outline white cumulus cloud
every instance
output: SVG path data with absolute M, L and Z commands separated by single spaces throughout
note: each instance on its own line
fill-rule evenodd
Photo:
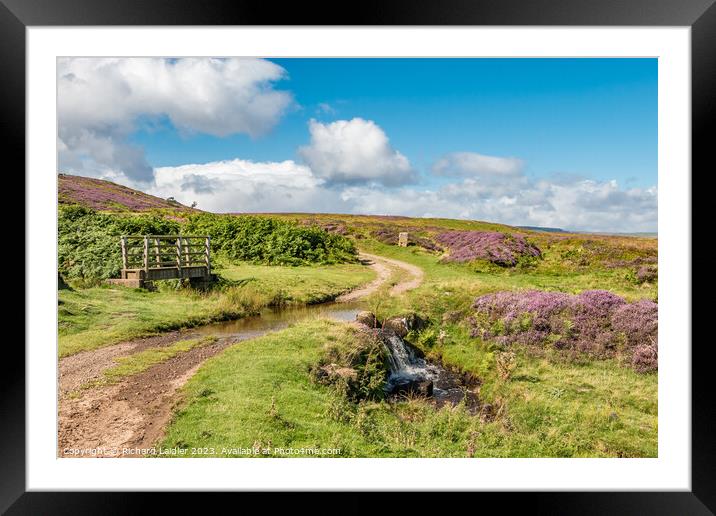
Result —
M 147 162 L 143 149 L 128 142 L 128 136 L 136 129 L 139 118 L 166 117 L 178 130 L 189 133 L 198 132 L 218 136 L 241 133 L 256 137 L 266 133 L 276 124 L 293 101 L 291 93 L 274 89 L 274 83 L 287 75 L 283 68 L 266 60 L 249 58 L 214 59 L 210 58 L 64 58 L 57 61 L 59 142 L 59 166 L 63 171 L 108 177 L 124 176 L 131 180 L 147 182 L 152 180 L 152 169 Z
M 347 185 L 361 183 L 370 183 L 391 186 L 403 185 L 415 181 L 415 174 L 407 158 L 392 147 L 386 134 L 375 122 L 359 118 L 348 120 L 340 120 L 326 124 L 313 120 L 309 121 L 310 144 L 299 148 L 299 154 L 317 176 L 323 179 L 329 184 L 340 184 Z
M 334 193 L 323 187 L 323 180 L 316 178 L 309 168 L 289 160 L 281 162 L 258 162 L 237 159 L 203 164 L 191 164 L 175 167 L 163 167 L 155 169 L 155 183 L 144 191 L 163 198 L 172 197 L 187 206 L 196 201 L 201 210 L 217 212 L 303 212 L 310 211 L 327 212 L 339 210 L 344 203 Z
M 480 177 L 484 179 L 502 179 L 522 175 L 523 161 L 512 157 L 500 157 L 485 155 L 473 152 L 454 152 L 444 156 L 433 164 L 432 170 L 434 174 L 451 177 Z

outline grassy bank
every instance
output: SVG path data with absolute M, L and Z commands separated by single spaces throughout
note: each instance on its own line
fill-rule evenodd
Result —
M 248 265 L 230 266 L 218 272 L 232 284 L 222 289 L 204 293 L 187 289 L 174 290 L 166 288 L 156 292 L 107 286 L 83 289 L 59 291 L 59 357 L 65 356 L 119 342 L 184 327 L 189 327 L 224 319 L 237 318 L 255 312 L 263 306 L 279 304 L 305 304 L 325 301 L 373 279 L 375 273 L 367 267 L 355 264 L 289 267 Z
M 582 364 L 557 364 L 544 360 L 519 359 L 511 378 L 500 383 L 494 382 L 484 394 L 505 404 L 493 421 L 482 421 L 459 406 L 437 411 L 426 402 L 418 399 L 395 404 L 370 402 L 348 403 L 333 389 L 313 384 L 307 370 L 327 343 L 353 338 L 347 326 L 322 320 L 307 321 L 280 332 L 235 345 L 222 354 L 209 360 L 183 389 L 184 402 L 167 431 L 162 446 L 202 447 L 212 456 L 246 456 L 249 448 L 320 448 L 340 449 L 340 457 L 527 457 L 656 456 L 656 377 L 642 376 L 607 361 Z M 454 345 L 446 359 L 470 363 L 463 355 L 475 355 L 475 349 Z

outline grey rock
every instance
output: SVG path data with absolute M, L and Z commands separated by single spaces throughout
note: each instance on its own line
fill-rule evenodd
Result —
M 356 322 L 367 326 L 371 328 L 374 328 L 378 326 L 378 322 L 376 316 L 372 312 L 368 311 L 360 311 L 356 316 Z

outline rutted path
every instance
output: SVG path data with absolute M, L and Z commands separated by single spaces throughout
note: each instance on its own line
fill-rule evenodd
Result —
M 151 447 L 161 436 L 164 427 L 170 420 L 176 392 L 194 373 L 205 360 L 217 354 L 237 340 L 226 338 L 208 345 L 195 348 L 156 365 L 140 373 L 126 377 L 120 384 L 78 390 L 79 396 L 61 395 L 59 402 L 59 419 L 58 456 L 76 456 L 77 452 L 96 454 L 91 456 L 142 456 L 142 451 L 132 450 Z M 59 388 L 63 392 L 62 380 Z M 113 366 L 111 360 L 107 367 Z M 61 361 L 60 370 L 64 367 Z
M 175 356 L 144 371 L 124 378 L 118 384 L 83 388 L 85 384 L 101 378 L 105 370 L 115 365 L 114 358 L 130 355 L 149 348 L 168 346 L 181 340 L 197 337 L 195 330 L 188 329 L 122 343 L 65 357 L 59 361 L 58 398 L 58 455 L 66 457 L 79 456 L 141 456 L 141 448 L 150 448 L 160 440 L 177 400 L 177 392 L 197 370 L 205 360 L 219 353 L 231 344 L 268 333 L 271 329 L 246 333 L 241 338 L 225 337 Z M 419 267 L 397 260 L 369 254 L 361 253 L 360 258 L 377 272 L 377 277 L 372 283 L 336 298 L 337 302 L 356 301 L 376 291 L 390 279 L 394 268 L 407 272 L 407 276 L 390 288 L 389 295 L 396 295 L 419 286 L 423 278 L 423 272 Z

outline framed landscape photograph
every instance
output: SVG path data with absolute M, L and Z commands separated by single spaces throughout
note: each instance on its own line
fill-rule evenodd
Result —
M 93 499 L 53 491 L 549 491 L 530 495 L 547 513 L 570 513 L 587 503 L 600 511 L 712 514 L 713 448 L 708 428 L 714 409 L 697 385 L 706 382 L 697 342 L 692 343 L 692 171 L 705 165 L 707 128 L 713 121 L 716 11 L 711 2 L 688 2 L 679 10 L 670 2 L 598 6 L 579 1 L 546 3 L 541 14 L 523 4 L 390 7 L 354 20 L 293 18 L 247 6 L 218 4 L 212 12 L 193 4 L 138 9 L 80 2 L 3 2 L 3 57 L 13 70 L 4 99 L 5 124 L 15 128 L 16 151 L 25 167 L 27 213 L 25 376 L 16 364 L 7 371 L 7 440 L 19 441 L 5 457 L 9 514 L 52 513 L 55 506 L 92 508 Z M 125 496 L 114 512 L 132 512 L 132 499 Z

